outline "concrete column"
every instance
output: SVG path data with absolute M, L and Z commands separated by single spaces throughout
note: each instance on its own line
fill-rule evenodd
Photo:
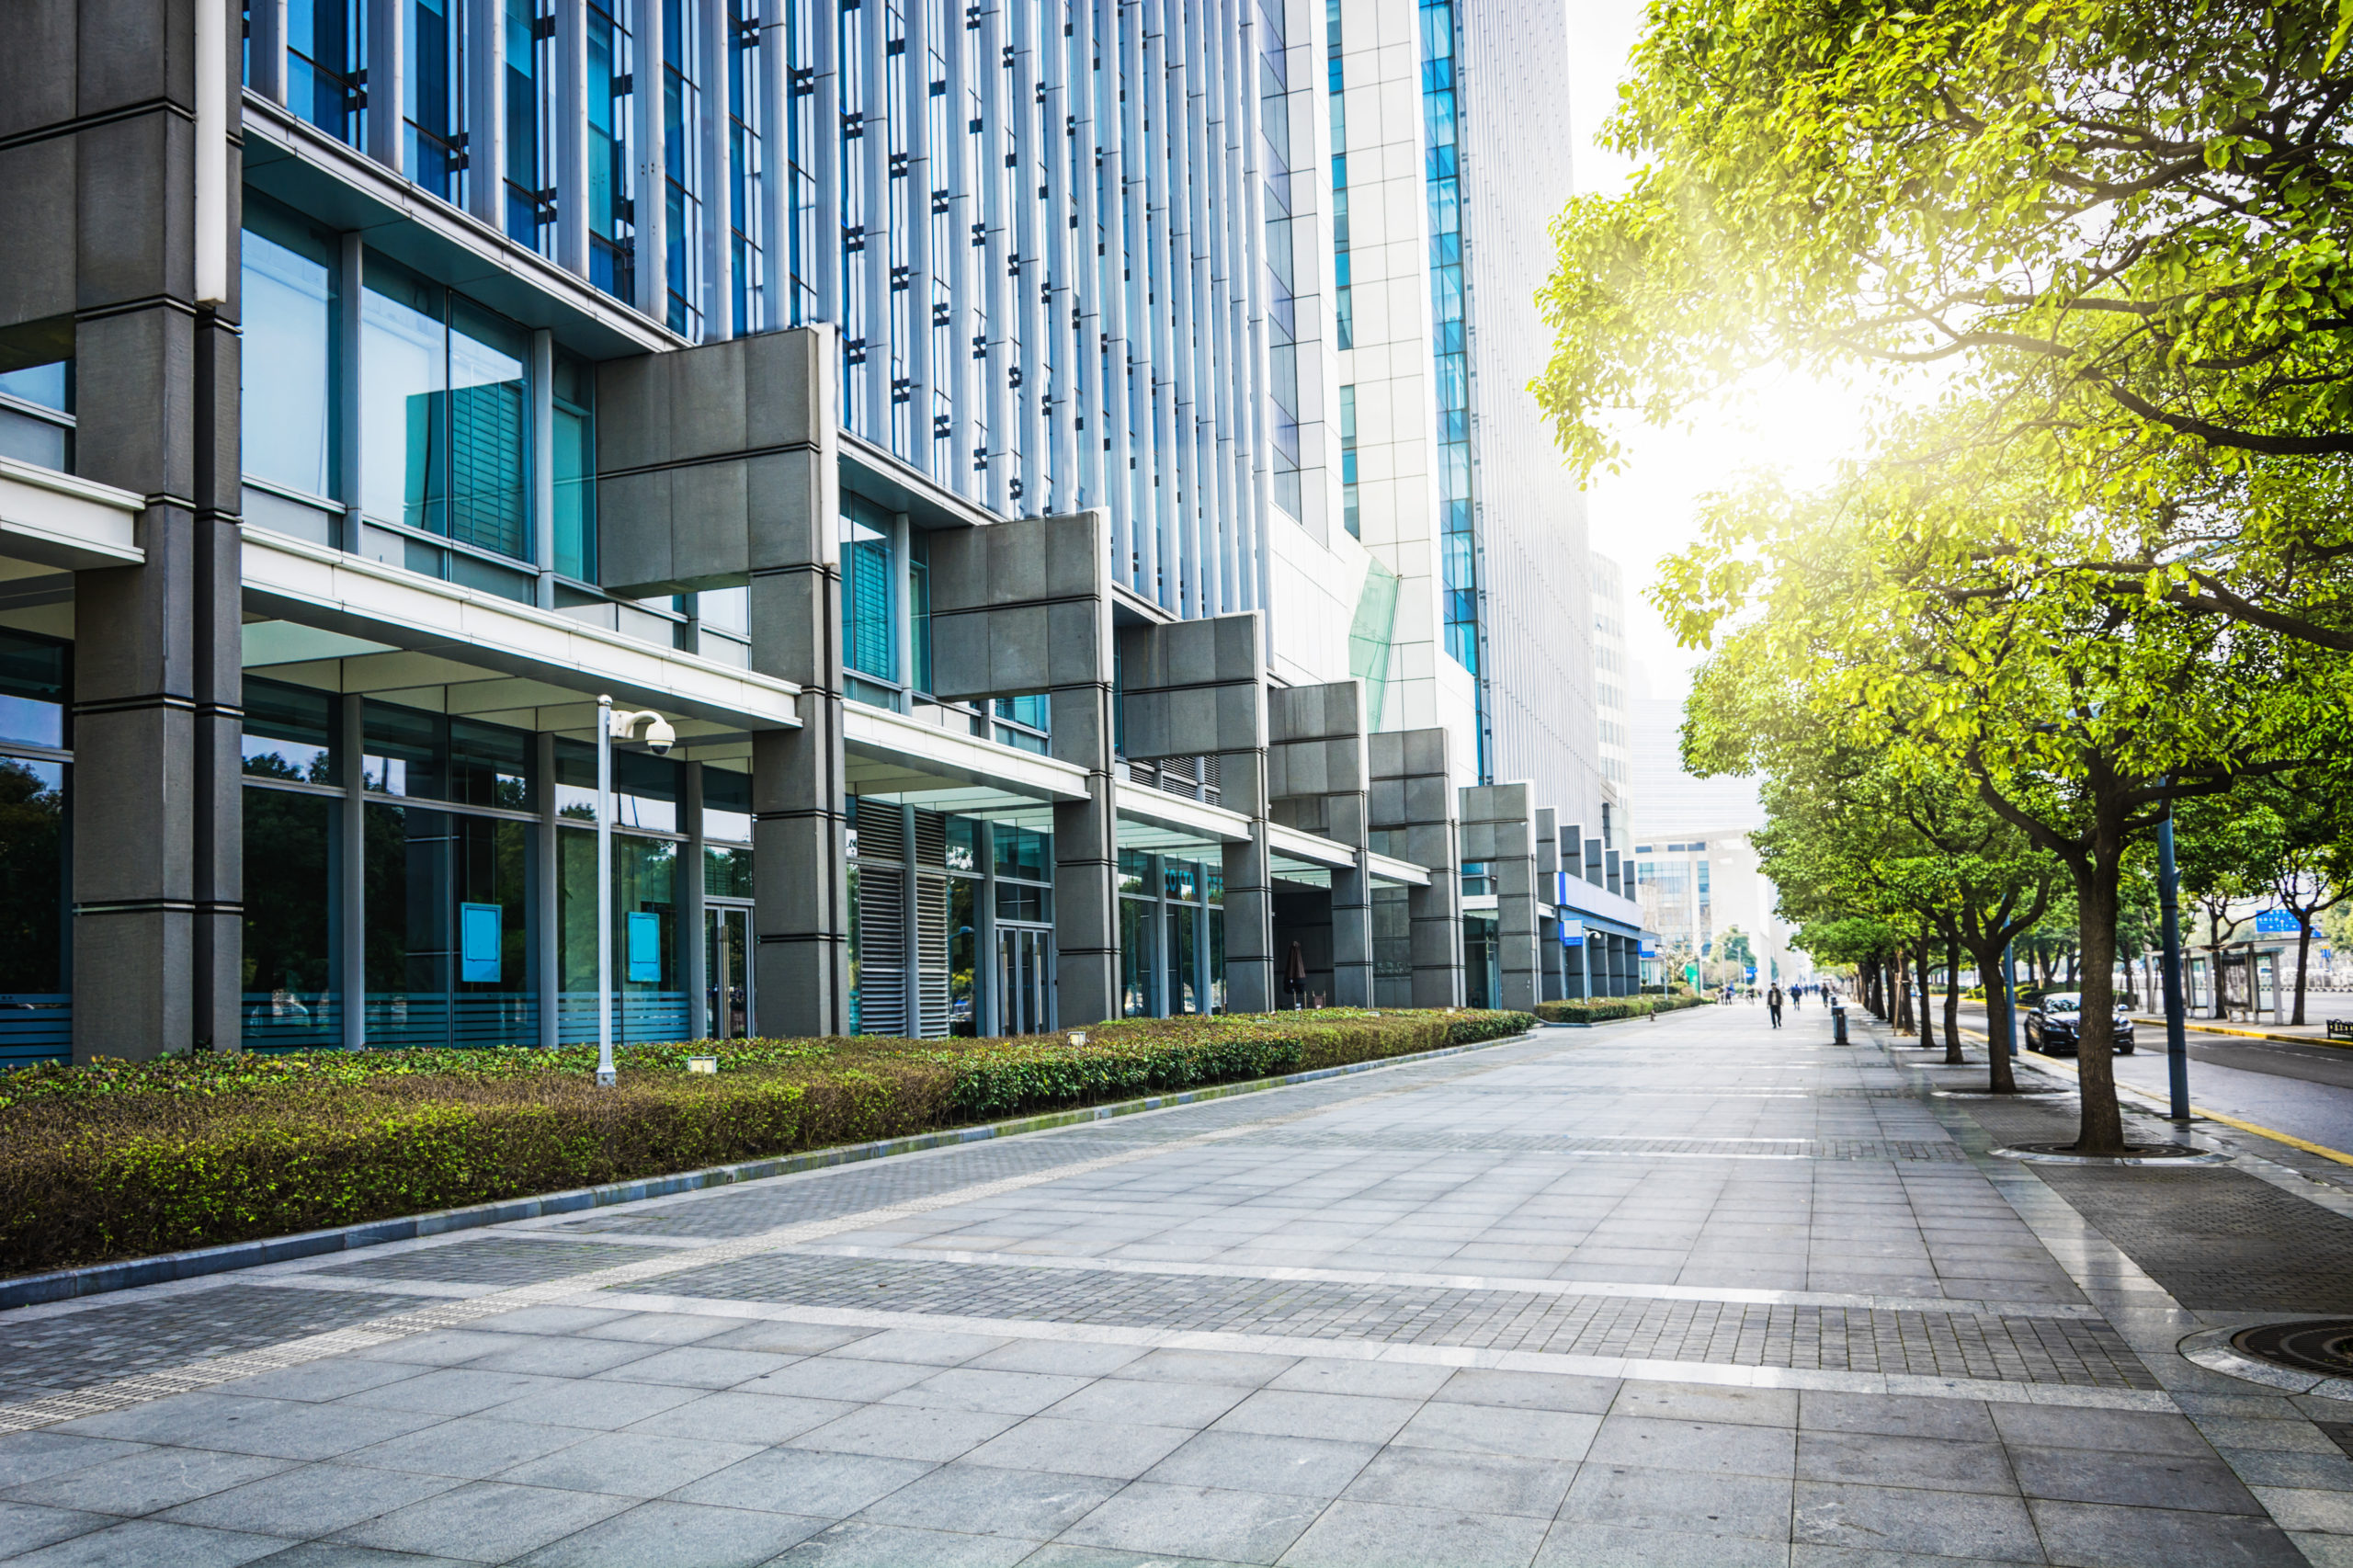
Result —
M 930 536 L 935 695 L 944 701 L 980 700 L 1046 690 L 1051 697 L 1049 754 L 1086 770 L 1087 796 L 1054 803 L 1057 1019 L 1064 1027 L 1081 1027 L 1118 1015 L 1117 838 L 1108 515 L 1099 509 L 968 529 L 937 531 Z
M 586 26 L 585 0 L 553 0 L 558 115 L 554 139 L 556 164 L 552 183 L 555 188 L 556 258 L 559 265 L 578 276 L 588 272 L 588 163 L 586 120 Z
M 1429 886 L 1410 890 L 1412 1006 L 1459 1007 L 1463 1002 L 1462 944 L 1459 846 L 1453 787 L 1449 774 L 1448 733 L 1442 728 L 1376 733 L 1370 738 L 1370 804 L 1373 847 L 1426 867 L 1431 875 Z
M 906 6 L 904 15 L 904 67 L 901 102 L 892 109 L 902 121 L 907 165 L 904 187 L 908 273 L 907 338 L 902 348 L 909 388 L 908 460 L 923 474 L 938 479 L 938 446 L 934 437 L 934 425 L 932 207 L 937 171 L 930 165 L 929 104 L 932 75 L 931 6 Z M 960 29 L 963 17 L 957 6 L 944 6 L 948 27 Z M 953 127 L 956 113 L 951 106 L 946 117 Z M 912 679 L 910 667 L 903 669 L 903 677 Z
M 1228 1005 L 1234 1012 L 1262 1012 L 1273 1007 L 1276 992 L 1272 892 L 1266 828 L 1268 807 L 1268 709 L 1262 619 L 1255 613 L 1124 629 L 1120 632 L 1127 756 L 1136 762 L 1215 754 L 1220 759 L 1222 804 L 1249 819 L 1249 839 L 1223 846 L 1223 898 Z
M 538 1042 L 542 1049 L 552 1049 L 559 1043 L 562 999 L 560 869 L 561 831 L 555 807 L 555 736 L 542 732 L 533 736 L 533 765 L 539 821 L 533 829 L 536 856 L 530 892 L 531 968 L 540 1000 Z
M 1119 1016 L 1117 846 L 1108 597 L 1096 606 L 1100 620 L 1101 679 L 1051 687 L 1051 756 L 1086 768 L 1088 798 L 1082 801 L 1058 801 L 1054 809 L 1056 972 L 1058 1025 L 1070 1028 Z M 1099 512 L 1081 515 L 1100 520 Z
M 1344 1006 L 1374 1006 L 1370 852 L 1369 771 L 1362 684 L 1354 680 L 1268 691 L 1268 814 L 1273 821 L 1347 845 L 1358 851 L 1355 867 L 1332 871 L 1329 903 L 1333 1003 Z
M 76 574 L 74 856 L 72 871 L 74 1056 L 151 1057 L 204 1042 L 233 1050 L 239 1042 L 242 858 L 238 356 L 234 200 L 224 214 L 227 257 L 230 298 L 216 313 L 197 304 L 196 83 L 192 0 L 164 0 L 112 17 L 106 27 L 18 28 L 0 75 L 8 140 L 0 153 L 0 186 L 18 198 L 0 244 L 0 329 L 71 319 L 77 393 L 76 472 L 147 498 L 137 526 L 145 564 Z M 231 103 L 241 53 L 233 33 L 219 56 Z M 237 150 L 226 148 L 228 192 L 242 188 Z
M 466 0 L 463 11 L 466 101 L 467 210 L 502 234 L 506 233 L 504 176 L 506 165 L 505 62 L 505 0 Z
M 404 6 L 389 0 L 377 0 L 366 7 L 367 102 L 364 149 L 372 159 L 396 173 L 404 173 L 404 116 L 405 62 Z
M 798 684 L 800 728 L 753 733 L 754 842 L 756 858 L 754 973 L 758 1031 L 768 1036 L 829 1035 L 847 1031 L 847 905 L 842 704 L 838 483 L 838 345 L 832 326 L 820 324 L 599 366 L 597 441 L 600 574 L 604 586 L 629 597 L 702 589 L 748 578 L 751 669 Z
M 762 185 L 760 244 L 765 259 L 763 324 L 771 331 L 788 325 L 792 320 L 794 278 L 791 263 L 792 199 L 787 169 L 790 133 L 792 91 L 789 58 L 788 6 L 767 6 L 759 8 L 759 40 L 756 62 L 760 108 L 759 132 L 762 145 Z
M 1565 994 L 1565 950 L 1560 944 L 1559 870 L 1557 810 L 1540 807 L 1535 813 L 1537 903 L 1553 912 L 1548 915 L 1539 914 L 1538 937 L 1540 998 L 1546 1001 L 1563 1000 Z
M 534 600 L 540 609 L 554 608 L 555 564 L 552 365 L 553 350 L 551 332 L 543 328 L 531 333 L 530 393 L 533 409 L 532 445 L 531 520 L 533 562 L 538 569 Z
M 891 530 L 892 551 L 891 613 L 894 673 L 903 688 L 897 699 L 897 711 L 912 713 L 915 678 L 912 580 L 912 529 L 908 515 L 902 513 L 892 516 Z M 913 830 L 911 821 L 907 828 L 911 845 Z
M 666 187 L 664 38 L 665 8 L 660 3 L 639 6 L 634 13 L 631 147 L 635 184 L 632 199 L 636 309 L 657 322 L 667 323 L 666 237 Z
M 287 0 L 252 0 L 249 12 L 250 84 L 254 91 L 282 106 L 286 101 Z
M 739 216 L 733 211 L 731 85 L 732 26 L 725 0 L 701 0 L 698 13 L 702 112 L 699 143 L 691 153 L 699 176 L 702 212 L 703 332 L 704 341 L 722 341 L 749 328 L 733 319 L 733 230 Z
M 1275 1008 L 1280 956 L 1273 953 L 1273 899 L 1267 838 L 1266 755 L 1259 750 L 1220 753 L 1222 803 L 1249 817 L 1250 838 L 1224 844 L 1222 853 L 1225 967 L 1229 1011 L 1236 1013 L 1264 1013 Z
M 347 1051 L 366 1049 L 365 814 L 364 698 L 347 694 L 339 703 L 340 781 L 347 791 L 336 822 L 341 880 L 336 891 L 339 937 L 337 960 L 342 1012 L 341 1041 Z M 552 738 L 542 736 L 548 754 L 535 761 L 544 797 L 552 796 Z M 552 805 L 542 804 L 546 823 L 552 823 Z
M 359 553 L 361 542 L 364 445 L 360 411 L 362 403 L 362 320 L 365 247 L 363 234 L 349 231 L 340 235 L 340 293 L 337 310 L 342 352 L 335 363 L 338 404 L 335 415 L 337 426 L 336 480 L 343 506 L 339 547 L 349 553 Z
M 681 765 L 679 807 L 687 839 L 680 848 L 675 892 L 682 984 L 687 994 L 688 1037 L 699 1040 L 711 1036 L 704 904 L 704 858 L 703 764 L 689 760 Z
M 1529 784 L 1511 783 L 1461 789 L 1461 852 L 1463 861 L 1486 863 L 1497 892 L 1498 1004 L 1506 1009 L 1532 1010 L 1538 997 L 1535 848 Z

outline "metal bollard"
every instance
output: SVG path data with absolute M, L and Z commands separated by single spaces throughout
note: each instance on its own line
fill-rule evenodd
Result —
M 1847 1011 L 1844 1006 L 1834 1000 L 1830 1008 L 1834 1032 L 1832 1043 L 1841 1045 L 1848 1044 Z

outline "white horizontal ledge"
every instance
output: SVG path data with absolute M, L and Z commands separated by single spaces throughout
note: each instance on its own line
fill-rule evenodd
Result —
M 929 804 L 922 797 L 939 794 L 946 802 L 938 809 L 959 810 L 948 798 L 959 790 L 996 791 L 1042 803 L 1085 800 L 1088 797 L 1086 771 L 1077 766 L 860 703 L 846 702 L 843 707 L 845 745 L 854 757 L 880 765 L 880 772 L 860 767 L 859 794 L 905 798 L 908 803 Z M 982 811 L 988 803 L 977 800 L 966 809 Z
M 1267 825 L 1267 844 L 1270 851 L 1299 860 L 1336 869 L 1353 869 L 1356 865 L 1356 851 L 1348 846 L 1297 829 L 1269 822 Z
M 142 564 L 146 557 L 136 539 L 136 521 L 145 501 L 135 494 L 16 460 L 0 457 L 0 556 L 48 568 L 71 571 Z
M 246 606 L 278 618 L 402 649 L 432 653 L 483 671 L 537 680 L 588 696 L 609 692 L 618 701 L 746 730 L 798 728 L 797 685 L 642 642 L 567 617 L 247 525 L 244 530 L 243 574 Z

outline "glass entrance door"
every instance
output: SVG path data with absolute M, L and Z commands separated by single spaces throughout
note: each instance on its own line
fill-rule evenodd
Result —
M 1051 927 L 1013 926 L 999 922 L 996 1006 L 998 1032 L 1005 1035 L 1041 1033 L 1052 1028 L 1051 1003 L 1053 951 Z
M 709 1028 L 713 1039 L 746 1038 L 753 1015 L 749 930 L 752 909 L 744 905 L 711 904 L 706 905 L 708 1007 Z

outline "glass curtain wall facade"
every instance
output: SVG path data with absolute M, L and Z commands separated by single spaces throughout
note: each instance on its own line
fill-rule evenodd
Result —
M 1166 1017 L 1223 1012 L 1225 1007 L 1222 871 L 1217 864 L 1175 856 L 1122 849 L 1119 861 L 1121 1011 L 1126 1017 Z
M 690 342 L 818 319 L 839 324 L 847 427 L 968 498 L 1014 517 L 1108 506 L 1128 585 L 1184 615 L 1256 608 L 1270 508 L 1300 516 L 1299 375 L 1294 341 L 1289 94 L 1280 5 L 1247 0 L 1152 8 L 1103 0 L 1023 0 L 981 8 L 952 0 L 586 0 L 576 91 L 555 66 L 572 15 L 547 0 L 471 7 L 450 0 L 300 0 L 290 9 L 283 94 L 290 113 L 389 162 L 432 196 L 484 212 L 515 243 L 572 269 Z M 365 84 L 386 74 L 370 52 L 398 27 L 401 119 L 391 145 L 370 133 Z M 420 367 L 396 396 L 449 398 L 499 379 L 422 381 L 424 323 L 400 335 Z M 495 57 L 501 112 L 475 101 L 483 51 Z M 402 502 L 430 515 L 429 484 Z M 562 155 L 578 137 L 577 174 Z
M 71 881 L 67 802 L 72 756 L 68 705 L 71 650 L 60 642 L 0 631 L 0 886 L 7 894 L 0 899 L 0 1069 L 63 1057 L 71 1049 L 70 954 L 66 946 Z
M 1431 302 L 1431 328 L 1437 396 L 1437 463 L 1445 642 L 1448 654 L 1471 673 L 1478 704 L 1478 776 L 1483 782 L 1492 779 L 1479 548 L 1475 531 L 1470 409 L 1471 374 L 1463 263 L 1456 0 L 1420 0 L 1419 11 Z

